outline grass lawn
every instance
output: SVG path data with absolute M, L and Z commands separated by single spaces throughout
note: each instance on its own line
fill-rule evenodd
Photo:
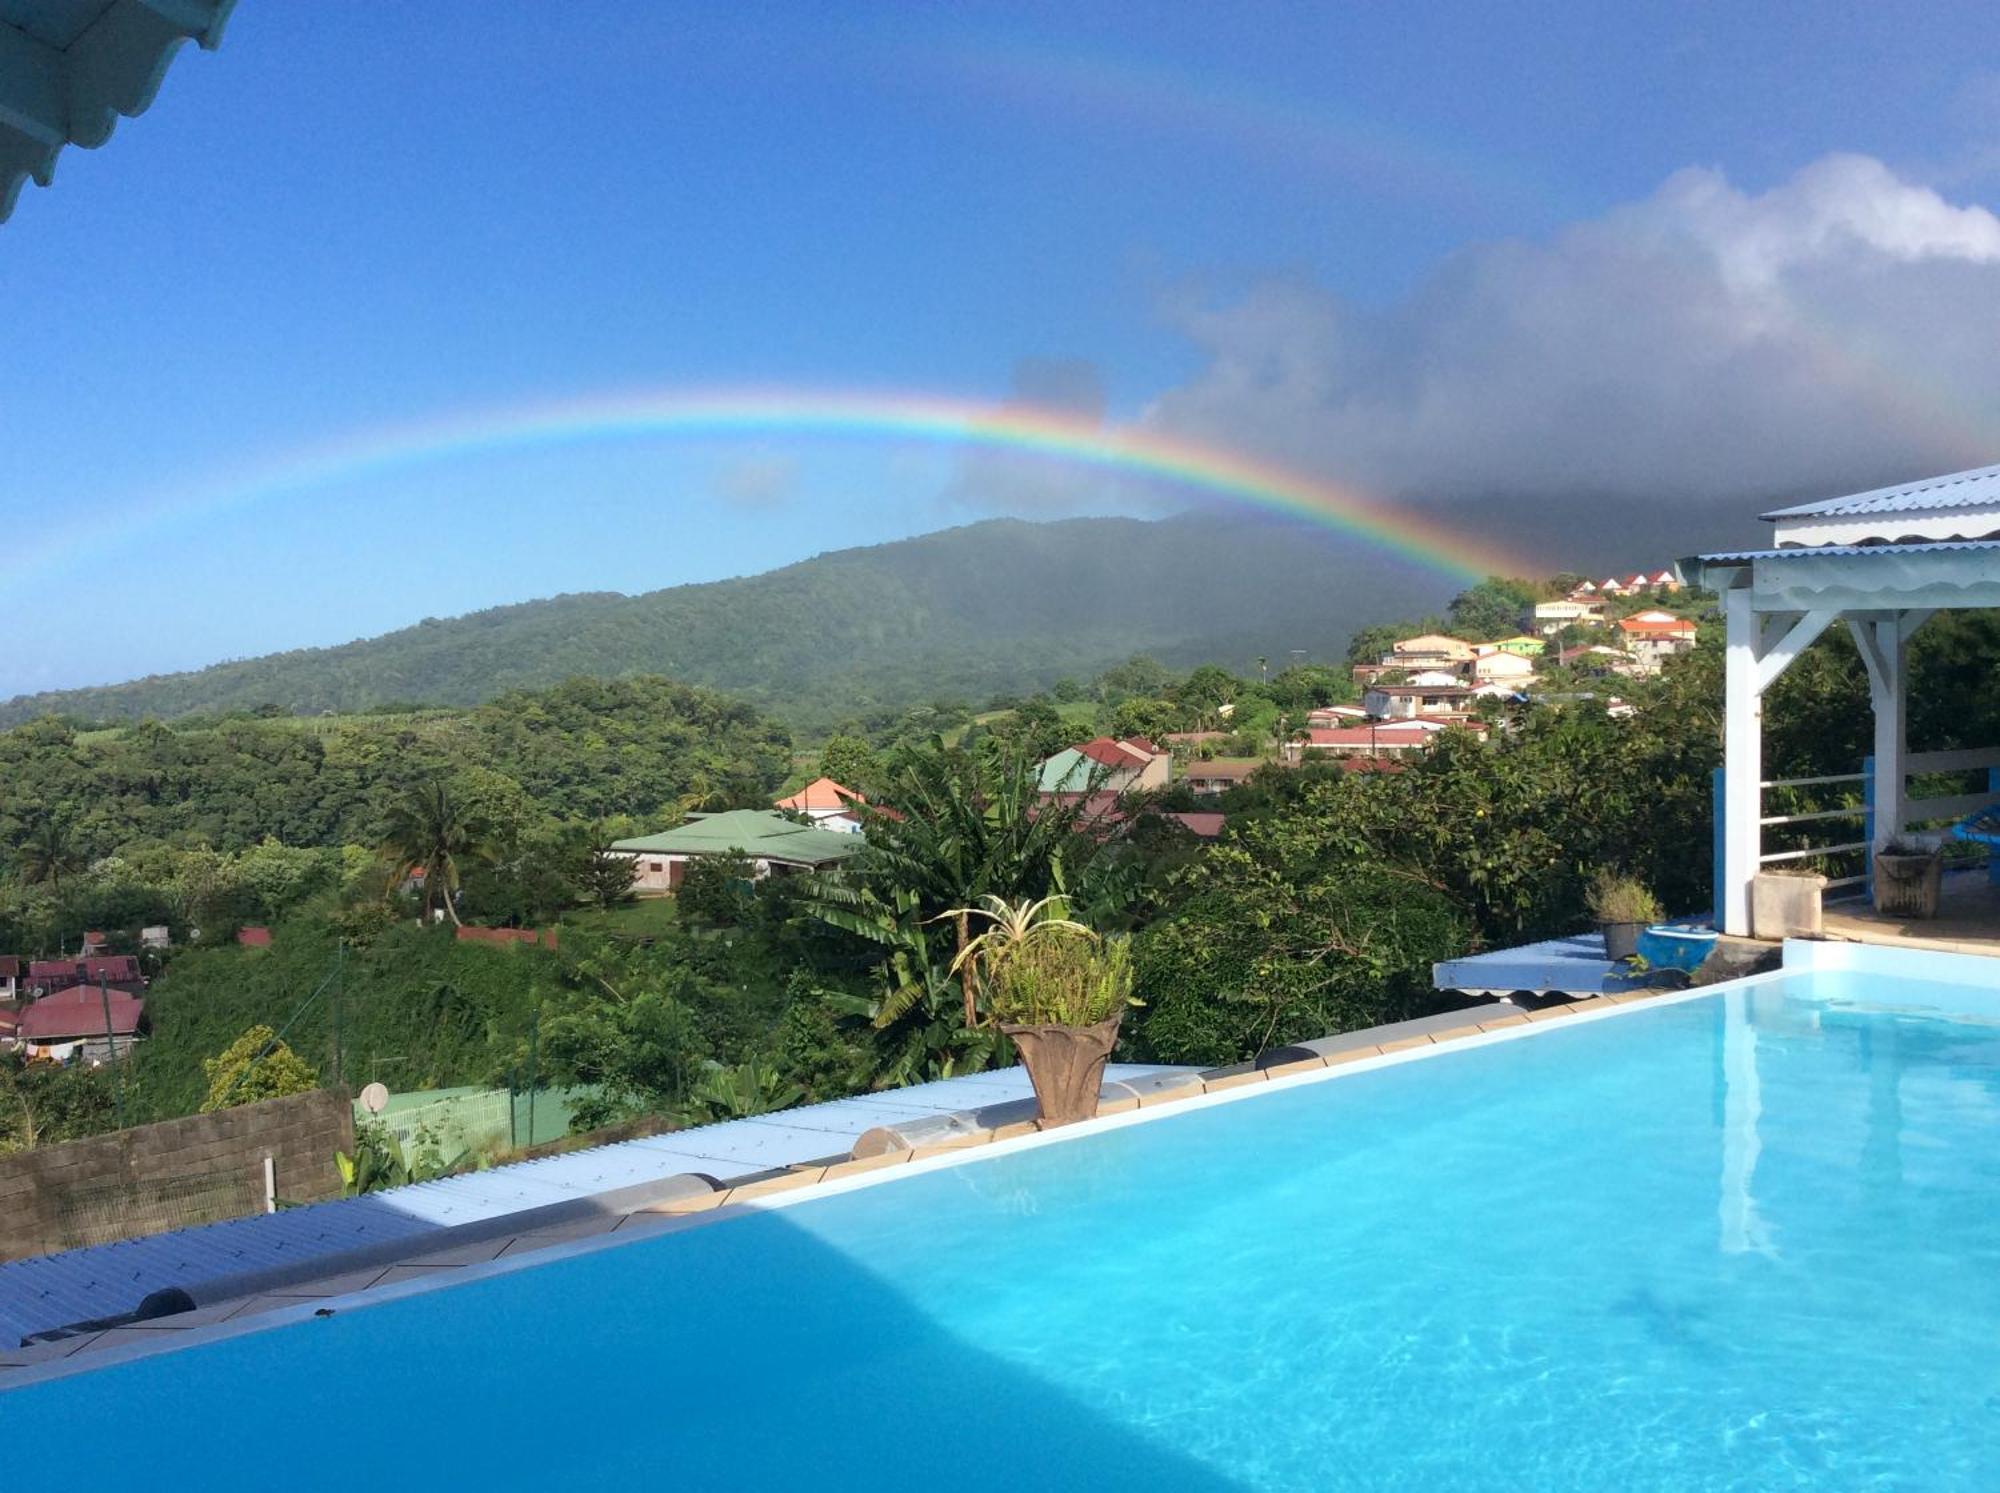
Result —
M 608 909 L 576 909 L 564 914 L 563 926 L 594 932 L 634 936 L 665 933 L 676 920 L 676 903 L 672 897 L 647 897 L 616 905 Z

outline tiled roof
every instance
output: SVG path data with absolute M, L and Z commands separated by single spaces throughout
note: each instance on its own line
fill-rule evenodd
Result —
M 1102 765 L 1116 769 L 1142 769 L 1150 759 L 1151 754 L 1142 752 L 1127 744 L 1108 737 L 1099 737 L 1077 745 L 1074 749 L 1083 756 Z
M 775 807 L 800 811 L 839 811 L 867 801 L 863 795 L 823 775 L 792 795 L 776 801 Z
M 35 1001 L 21 1014 L 20 1035 L 25 1041 L 46 1042 L 105 1036 L 107 1022 L 106 1007 L 108 1003 L 110 1031 L 115 1035 L 128 1036 L 135 1033 L 143 1017 L 144 1001 L 127 994 L 78 985 Z
M 1809 516 L 1833 516 L 1915 511 L 2000 503 L 2000 465 L 1992 465 L 1771 511 L 1761 515 L 1765 520 Z M 1703 556 L 1707 559 L 1752 558 L 1747 556 Z

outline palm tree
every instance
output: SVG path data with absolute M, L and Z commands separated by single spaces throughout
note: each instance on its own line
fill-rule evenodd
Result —
M 423 883 L 422 920 L 429 923 L 434 905 L 440 900 L 455 926 L 462 926 L 455 904 L 463 863 L 475 863 L 491 856 L 491 829 L 484 816 L 453 793 L 445 779 L 440 776 L 419 780 L 388 810 L 384 852 L 395 861 L 395 878 L 421 872 Z
M 947 963 L 958 974 L 965 1027 L 978 1025 L 977 991 L 973 964 L 962 956 L 972 941 L 970 918 L 982 899 L 1035 900 L 1063 890 L 1094 858 L 1101 842 L 1079 831 L 1102 770 L 1078 794 L 1047 798 L 1040 792 L 1038 763 L 989 739 L 970 747 L 947 748 L 935 735 L 922 746 L 906 748 L 889 764 L 878 803 L 860 806 L 868 848 L 833 877 L 816 903 L 821 918 L 852 930 L 856 919 L 856 899 L 864 895 L 873 906 L 863 917 L 873 921 L 907 896 L 922 922 L 948 916 L 954 924 L 954 958 Z
M 86 861 L 71 834 L 68 822 L 52 813 L 43 813 L 17 850 L 23 882 L 30 885 L 44 883 L 59 891 L 62 879 L 83 869 Z

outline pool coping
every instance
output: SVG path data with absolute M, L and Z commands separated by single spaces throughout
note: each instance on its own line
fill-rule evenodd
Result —
M 1686 1003 L 1778 981 L 1801 972 L 1796 965 L 1684 990 L 1647 990 L 1595 997 L 1370 1045 L 1359 1045 L 1262 1069 L 1215 1070 L 1143 1095 L 1105 1102 L 1093 1119 L 1043 1132 L 1030 1120 L 1019 1120 L 927 1145 L 797 1165 L 703 1194 L 670 1198 L 602 1218 L 554 1226 L 540 1242 L 534 1230 L 374 1267 L 373 1277 L 348 1289 L 307 1292 L 307 1287 L 340 1285 L 342 1278 L 306 1284 L 289 1296 L 256 1296 L 205 1306 L 189 1312 L 16 1350 L 0 1350 L 0 1395 L 138 1359 L 339 1314 L 697 1228 L 876 1186 L 896 1179 L 1055 1145 L 1199 1109 L 1243 1101 L 1275 1088 L 1289 1089 L 1397 1066 L 1453 1050 L 1487 1047 L 1537 1035 L 1546 1029 L 1605 1020 L 1639 1009 Z M 495 1253 L 483 1260 L 459 1262 L 438 1258 L 491 1244 Z

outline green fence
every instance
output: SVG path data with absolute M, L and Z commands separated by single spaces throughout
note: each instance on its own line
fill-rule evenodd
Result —
M 370 1116 L 357 1105 L 356 1122 L 377 1119 L 396 1135 L 406 1150 L 428 1143 L 448 1158 L 462 1151 L 480 1152 L 515 1149 L 556 1140 L 567 1134 L 574 1105 L 595 1091 L 589 1088 L 550 1088 L 531 1093 L 468 1087 L 394 1094 L 381 1116 Z

